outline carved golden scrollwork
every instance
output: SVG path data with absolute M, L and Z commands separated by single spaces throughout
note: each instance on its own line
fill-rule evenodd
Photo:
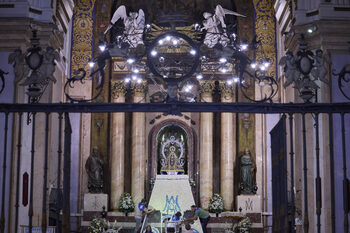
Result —
M 146 82 L 145 80 L 140 83 L 132 83 L 131 85 L 131 89 L 134 96 L 135 97 L 145 97 L 145 95 L 147 91 L 147 80 Z
M 200 82 L 200 91 L 202 96 L 212 96 L 212 93 L 215 87 L 215 81 L 204 81 Z
M 122 96 L 123 97 L 125 97 L 126 91 L 126 86 L 124 81 L 112 81 L 111 90 L 112 97 L 113 99 L 117 99 Z
M 219 86 L 221 94 L 221 98 L 224 98 L 226 100 L 230 100 L 232 101 L 234 90 L 233 91 L 234 86 L 232 85 L 226 84 L 228 83 L 224 81 L 220 81 L 219 84 Z

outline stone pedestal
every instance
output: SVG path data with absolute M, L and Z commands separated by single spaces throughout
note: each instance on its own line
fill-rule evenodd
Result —
M 85 194 L 84 197 L 84 202 L 83 206 L 84 212 L 87 211 L 103 211 L 103 207 L 104 205 L 106 212 L 108 209 L 108 195 L 106 194 Z
M 237 209 L 238 211 L 241 207 L 243 213 L 260 213 L 261 211 L 261 196 L 259 195 L 238 195 L 237 198 Z

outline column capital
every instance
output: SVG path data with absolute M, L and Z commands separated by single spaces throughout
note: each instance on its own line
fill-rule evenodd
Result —
M 204 81 L 200 82 L 200 91 L 202 96 L 207 96 L 211 97 L 212 95 L 212 93 L 215 87 L 215 81 Z
M 131 89 L 134 96 L 140 97 L 144 97 L 147 90 L 147 81 L 143 81 L 140 83 L 132 83 L 131 85 Z
M 111 90 L 113 100 L 114 99 L 118 99 L 120 97 L 125 97 L 126 91 L 126 86 L 124 81 L 112 81 Z
M 220 81 L 219 84 L 220 91 L 221 95 L 222 102 L 231 102 L 233 97 L 234 90 L 233 89 L 233 85 L 226 84 L 228 83 L 224 81 Z

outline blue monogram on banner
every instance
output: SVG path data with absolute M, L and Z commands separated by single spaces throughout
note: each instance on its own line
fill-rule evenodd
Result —
M 166 195 L 166 201 L 163 209 L 163 213 L 166 213 L 168 215 L 174 215 L 177 211 L 181 212 L 181 209 L 178 203 L 178 196 L 177 194 L 175 198 L 171 194 L 170 199 L 168 195 Z

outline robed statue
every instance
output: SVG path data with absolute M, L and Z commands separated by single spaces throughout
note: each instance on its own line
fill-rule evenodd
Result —
M 256 169 L 256 165 L 252 157 L 250 150 L 246 148 L 243 155 L 241 156 L 240 161 L 240 171 L 241 175 L 240 184 L 241 194 L 255 194 L 257 189 L 255 179 Z
M 88 158 L 85 165 L 85 168 L 88 175 L 88 188 L 90 193 L 99 193 L 103 192 L 103 167 L 104 163 L 102 159 L 100 158 L 99 153 L 98 147 L 94 146 L 96 147 L 93 147 L 92 153 Z

